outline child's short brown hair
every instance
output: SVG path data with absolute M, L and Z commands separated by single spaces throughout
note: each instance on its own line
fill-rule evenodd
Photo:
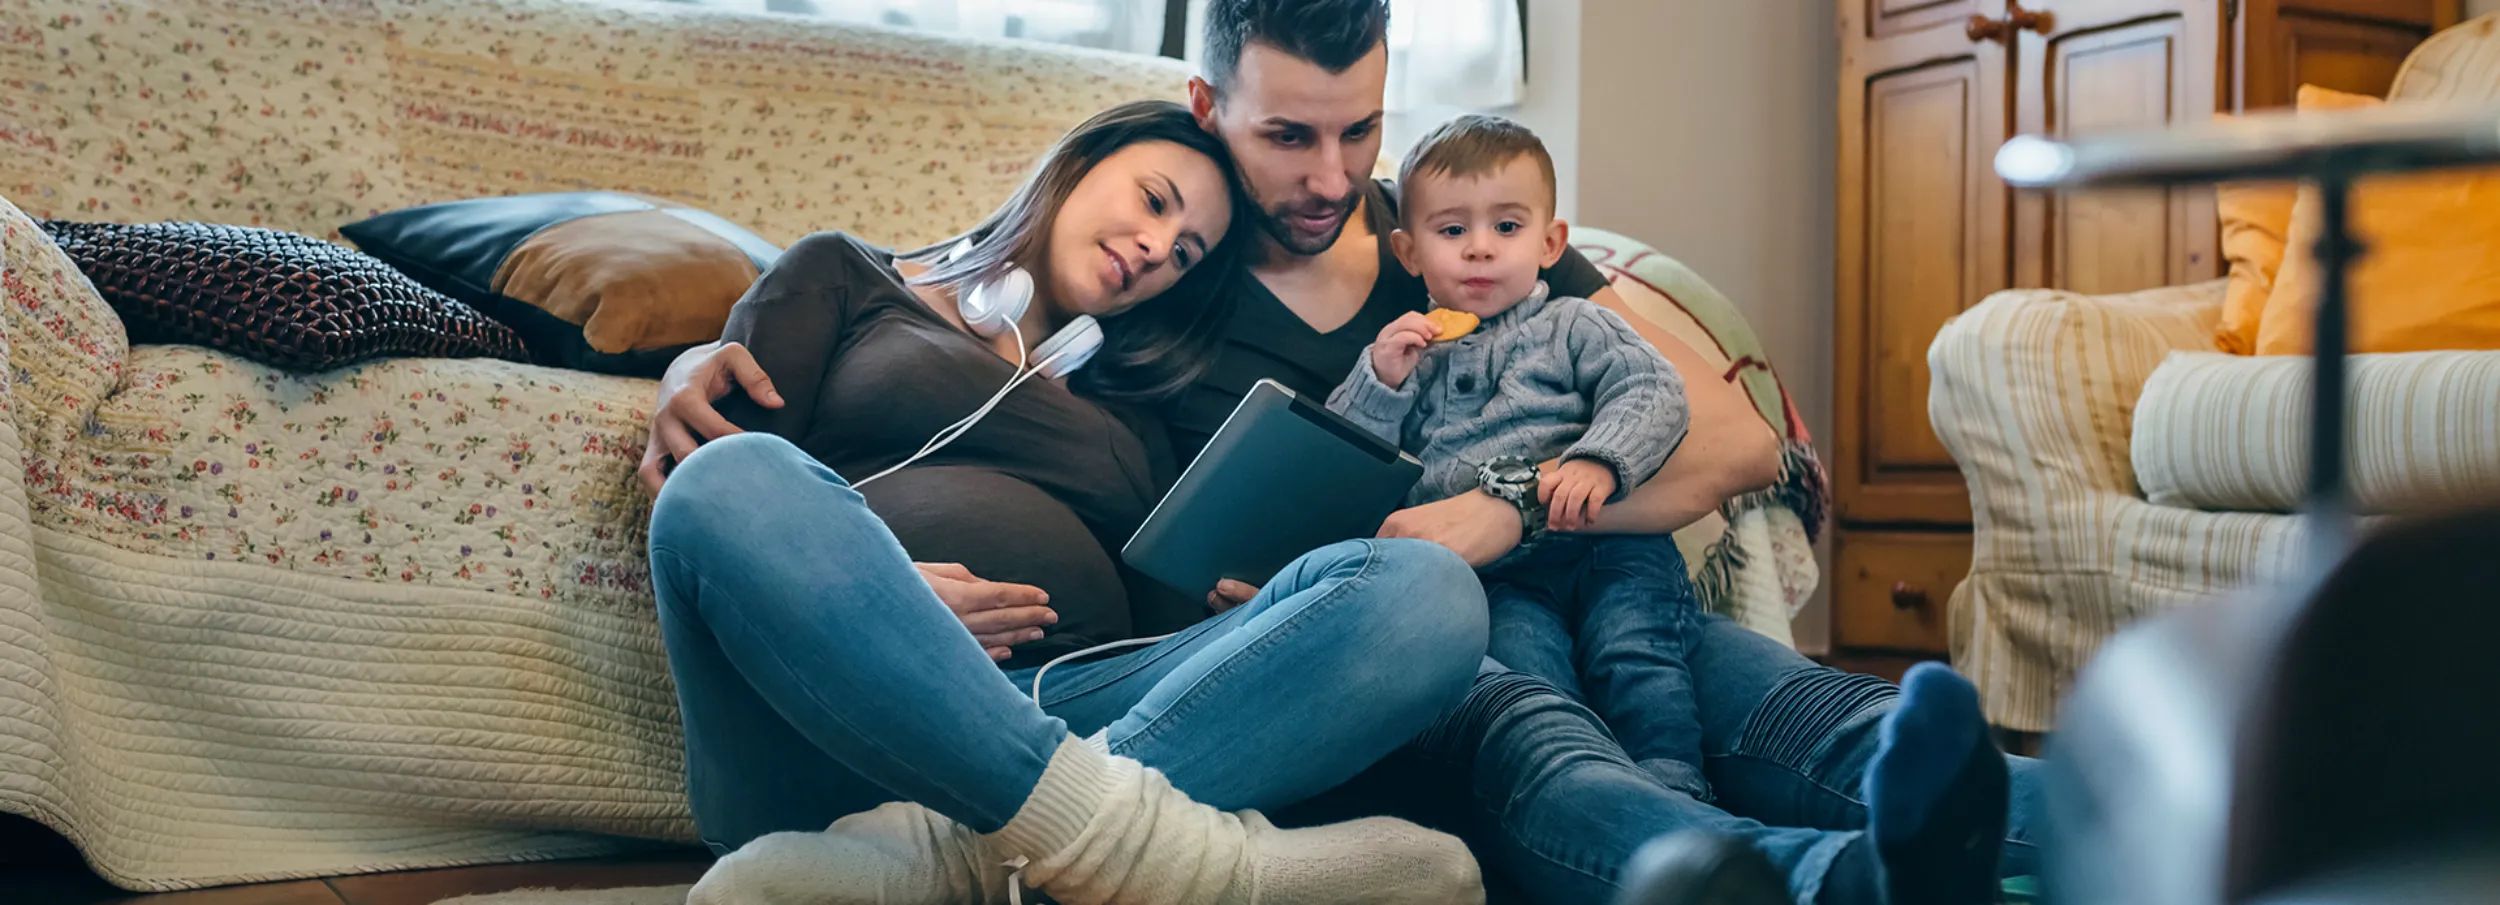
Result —
M 1556 213 L 1557 194 L 1555 168 L 1547 149 L 1529 128 L 1503 117 L 1481 114 L 1466 114 L 1450 120 L 1425 135 L 1406 156 L 1399 171 L 1400 189 L 1409 191 L 1418 177 L 1428 175 L 1471 177 L 1493 173 L 1524 155 L 1537 162 L 1546 191 L 1544 212 L 1550 217 Z M 1415 211 L 1414 205 L 1403 205 L 1407 212 Z

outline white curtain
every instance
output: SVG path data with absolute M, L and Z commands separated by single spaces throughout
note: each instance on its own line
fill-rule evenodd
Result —
M 1148 54 L 1161 51 L 1166 0 L 673 0 L 712 8 L 822 16 L 843 21 L 969 36 L 1022 39 Z
M 1386 109 L 1402 112 L 1442 109 L 1490 110 L 1518 105 L 1524 94 L 1524 33 L 1516 0 L 1391 0 L 1392 13 L 1388 39 L 1390 59 Z

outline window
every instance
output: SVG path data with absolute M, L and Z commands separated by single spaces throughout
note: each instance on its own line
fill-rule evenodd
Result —
M 1386 105 L 1390 113 L 1501 109 L 1520 103 L 1524 89 L 1526 0 L 1390 0 L 1389 65 Z M 1203 54 L 1202 26 L 1206 0 L 1175 0 L 1171 13 L 1186 25 L 1173 36 L 1165 54 L 1197 62 Z
M 720 9 L 822 16 L 840 21 L 969 36 L 1020 39 L 1147 54 L 1165 53 L 1167 11 L 1177 0 L 663 0 Z
M 1389 66 L 1386 105 L 1391 111 L 1416 111 L 1442 107 L 1481 110 L 1508 108 L 1520 103 L 1524 92 L 1523 7 L 1512 0 L 1391 0 L 1392 17 L 1388 36 Z

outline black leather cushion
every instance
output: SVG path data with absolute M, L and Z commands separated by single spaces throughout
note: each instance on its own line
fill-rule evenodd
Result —
M 446 202 L 392 212 L 340 227 L 340 233 L 360 248 L 446 295 L 465 302 L 519 331 L 539 363 L 587 371 L 655 378 L 687 346 L 716 339 L 729 309 L 757 273 L 769 269 L 782 250 L 715 214 L 614 191 L 525 195 Z M 725 281 L 718 268 L 688 268 L 688 260 L 725 255 L 753 268 L 737 281 Z M 594 217 L 603 225 L 583 230 Z M 617 312 L 616 305 L 644 309 Z M 514 259 L 527 245 L 531 254 Z
M 518 334 L 464 304 L 433 291 L 366 254 L 306 236 L 261 228 L 190 222 L 126 224 L 50 220 L 40 224 L 77 265 L 122 319 L 133 343 L 172 343 L 202 345 L 275 366 L 306 370 L 330 369 L 381 356 L 464 358 L 491 357 L 525 362 L 529 358 Z

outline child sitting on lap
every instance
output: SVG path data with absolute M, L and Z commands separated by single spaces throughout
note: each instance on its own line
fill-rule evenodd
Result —
M 1577 692 L 1618 734 L 1633 757 L 1668 785 L 1704 799 L 1698 715 L 1684 658 L 1698 618 L 1680 556 L 1669 537 L 1568 534 L 1592 527 L 1603 505 L 1653 476 L 1687 431 L 1688 411 L 1678 373 L 1622 317 L 1584 298 L 1552 298 L 1536 274 L 1564 254 L 1567 226 L 1555 217 L 1555 180 L 1550 156 L 1529 129 L 1499 117 L 1469 115 L 1434 130 L 1408 155 L 1400 171 L 1402 228 L 1390 236 L 1398 260 L 1425 281 L 1436 310 L 1391 322 L 1329 401 L 1329 407 L 1421 457 L 1426 471 L 1407 502 L 1414 506 L 1482 489 L 1521 507 L 1524 533 L 1521 548 L 1480 570 L 1491 608 L 1493 659 Z

